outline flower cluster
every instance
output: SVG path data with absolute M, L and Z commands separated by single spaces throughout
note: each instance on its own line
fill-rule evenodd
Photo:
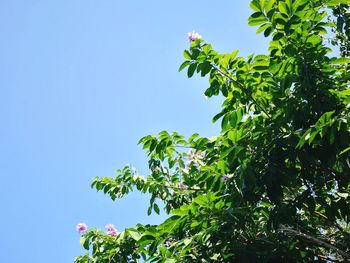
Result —
M 107 234 L 111 236 L 114 236 L 118 234 L 118 231 L 113 224 L 107 224 L 105 227 L 107 231 Z M 76 227 L 77 232 L 81 234 L 83 234 L 87 233 L 88 229 L 87 225 L 84 223 L 78 223 Z
M 107 231 L 107 234 L 111 236 L 116 236 L 114 235 L 118 234 L 118 231 L 113 224 L 107 224 L 105 227 Z
M 187 41 L 192 42 L 203 38 L 202 37 L 199 33 L 197 33 L 194 31 L 190 32 L 187 33 L 188 39 L 189 40 Z
M 189 169 L 192 163 L 193 164 L 198 164 L 202 165 L 203 153 L 204 152 L 200 151 L 191 150 L 187 153 L 188 161 L 186 163 L 186 169 Z

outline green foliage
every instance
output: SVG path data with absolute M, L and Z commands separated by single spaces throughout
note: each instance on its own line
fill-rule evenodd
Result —
M 116 236 L 109 236 L 97 230 L 92 230 L 81 238 L 81 243 L 90 253 L 76 258 L 76 263 L 91 262 L 152 262 L 312 262 L 337 262 L 350 260 L 350 89 L 349 59 L 343 49 L 340 57 L 330 57 L 331 48 L 325 44 L 324 38 L 330 31 L 339 32 L 349 27 L 326 21 L 325 17 L 335 12 L 337 20 L 349 14 L 336 11 L 339 7 L 348 10 L 347 1 L 295 0 L 253 0 L 250 5 L 254 12 L 248 19 L 249 25 L 258 27 L 257 32 L 271 38 L 268 55 L 239 57 L 237 50 L 227 54 L 220 54 L 202 40 L 192 42 L 190 48 L 184 52 L 185 61 L 178 70 L 187 70 L 188 78 L 197 73 L 209 79 L 209 87 L 204 91 L 207 97 L 222 95 L 225 99 L 220 112 L 212 119 L 221 122 L 221 134 L 208 139 L 195 134 L 187 139 L 176 133 L 161 132 L 156 136 L 146 136 L 139 141 L 148 154 L 150 175 L 144 176 L 138 175 L 135 169 L 128 166 L 118 171 L 115 178 L 95 178 L 92 187 L 107 194 L 114 200 L 136 190 L 150 195 L 150 206 L 147 213 L 160 212 L 159 203 L 170 217 L 160 225 L 141 225 L 125 230 Z

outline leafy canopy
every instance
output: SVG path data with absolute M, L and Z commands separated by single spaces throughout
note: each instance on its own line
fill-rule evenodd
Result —
M 139 141 L 148 154 L 150 174 L 146 176 L 139 175 L 134 168 L 127 166 L 118 171 L 115 178 L 106 177 L 93 180 L 92 187 L 102 191 L 114 200 L 136 190 L 150 195 L 148 214 L 160 212 L 160 206 L 164 208 L 169 217 L 159 225 L 137 225 L 111 237 L 95 228 L 81 237 L 81 244 L 88 250 L 87 254 L 76 258 L 75 263 L 90 262 L 264 262 L 337 262 L 350 260 L 350 112 L 349 32 L 350 28 L 349 0 L 253 0 L 250 5 L 254 12 L 248 19 L 249 26 L 257 26 L 257 33 L 261 33 L 270 38 L 268 55 L 251 55 L 246 58 L 239 57 L 237 49 L 228 55 L 219 53 L 201 39 L 192 41 L 189 49 L 184 51 L 185 62 L 180 66 L 180 70 L 186 69 L 189 78 L 196 73 L 209 78 L 209 87 L 204 91 L 207 97 L 220 95 L 225 98 L 220 111 L 212 120 L 221 122 L 221 131 L 218 136 L 206 138 L 194 133 L 189 139 L 176 133 L 160 132 L 157 136 L 147 135 Z M 340 47 L 339 56 L 335 56 L 336 50 L 329 42 Z

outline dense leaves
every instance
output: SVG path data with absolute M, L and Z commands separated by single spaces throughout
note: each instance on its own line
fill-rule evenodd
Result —
M 221 122 L 221 134 L 208 139 L 195 134 L 187 139 L 176 133 L 161 132 L 156 136 L 146 136 L 139 141 L 148 154 L 150 175 L 140 176 L 134 168 L 128 166 L 118 171 L 115 178 L 96 178 L 91 186 L 106 193 L 114 200 L 134 190 L 150 194 L 150 206 L 147 213 L 160 212 L 161 206 L 169 216 L 161 225 L 138 225 L 115 236 L 109 236 L 97 230 L 92 230 L 81 238 L 82 245 L 90 252 L 77 258 L 74 262 L 138 262 L 142 260 L 152 262 L 335 262 L 350 260 L 350 113 L 349 30 L 350 26 L 348 1 L 337 0 L 253 0 L 250 5 L 254 12 L 248 19 L 249 25 L 258 27 L 257 32 L 271 38 L 268 55 L 239 57 L 237 50 L 227 54 L 220 54 L 201 39 L 192 41 L 190 48 L 184 52 L 185 62 L 180 66 L 180 70 L 187 70 L 188 77 L 198 74 L 209 79 L 209 87 L 204 91 L 207 97 L 222 95 L 225 99 L 220 112 L 212 120 Z M 340 49 L 339 56 L 334 58 L 336 51 L 326 40 L 335 36 Z

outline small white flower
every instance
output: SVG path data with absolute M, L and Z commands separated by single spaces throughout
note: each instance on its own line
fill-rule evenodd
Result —
M 221 182 L 227 183 L 232 177 L 234 175 L 230 174 L 226 174 L 222 176 L 220 180 L 221 180 Z

